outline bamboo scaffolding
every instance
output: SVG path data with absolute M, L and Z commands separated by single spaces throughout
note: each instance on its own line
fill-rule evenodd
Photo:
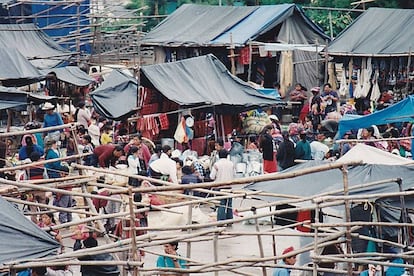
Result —
M 262 274 L 266 275 L 266 269 L 276 267 L 284 267 L 270 262 L 293 255 L 314 251 L 313 255 L 314 267 L 288 267 L 292 269 L 321 272 L 334 272 L 344 274 L 350 274 L 350 265 L 347 271 L 321 268 L 314 264 L 326 261 L 331 261 L 336 258 L 335 262 L 350 263 L 361 263 L 360 258 L 386 258 L 391 256 L 376 254 L 372 256 L 349 254 L 322 256 L 317 254 L 319 248 L 333 244 L 342 244 L 344 235 L 352 237 L 390 244 L 403 249 L 405 244 L 394 243 L 353 233 L 363 225 L 405 227 L 412 224 L 407 223 L 363 222 L 322 223 L 315 219 L 315 223 L 303 222 L 295 222 L 288 225 L 262 231 L 259 226 L 258 219 L 294 211 L 308 210 L 313 209 L 317 210 L 321 207 L 343 205 L 347 202 L 365 202 L 370 199 L 388 196 L 408 196 L 414 194 L 414 192 L 382 193 L 366 196 L 346 195 L 346 188 L 340 190 L 307 197 L 297 197 L 285 195 L 285 200 L 267 204 L 259 204 L 261 208 L 277 205 L 282 202 L 291 203 L 309 202 L 309 206 L 270 211 L 261 215 L 254 211 L 259 207 L 241 208 L 239 210 L 253 211 L 253 215 L 246 216 L 224 221 L 203 223 L 196 225 L 191 224 L 189 216 L 187 220 L 187 225 L 181 226 L 155 227 L 135 227 L 133 220 L 135 214 L 144 210 L 135 210 L 134 206 L 144 206 L 146 211 L 155 209 L 170 212 L 181 213 L 170 209 L 179 206 L 191 206 L 196 204 L 217 202 L 220 198 L 251 198 L 265 194 L 260 191 L 249 192 L 234 191 L 212 193 L 216 197 L 199 199 L 177 193 L 167 194 L 173 197 L 181 197 L 185 201 L 158 206 L 131 202 L 133 192 L 150 193 L 166 195 L 165 192 L 183 190 L 182 186 L 163 181 L 145 177 L 133 176 L 138 179 L 144 180 L 163 185 L 149 188 L 123 188 L 97 183 L 87 183 L 111 190 L 112 194 L 127 195 L 130 209 L 126 212 L 120 212 L 116 214 L 98 215 L 93 210 L 88 212 L 89 217 L 79 221 L 53 226 L 50 230 L 58 229 L 92 221 L 113 217 L 132 220 L 131 225 L 127 230 L 135 232 L 135 230 L 162 231 L 161 234 L 148 234 L 134 238 L 112 242 L 89 251 L 85 250 L 70 252 L 44 259 L 33 261 L 39 266 L 55 264 L 68 264 L 79 265 L 83 263 L 72 259 L 81 256 L 105 252 L 111 253 L 131 251 L 136 253 L 136 247 L 152 254 L 157 254 L 145 248 L 161 245 L 171 241 L 178 241 L 185 242 L 190 245 L 202 241 L 210 241 L 214 243 L 214 262 L 204 263 L 189 258 L 185 259 L 190 266 L 186 269 L 178 269 L 146 267 L 141 268 L 142 262 L 138 262 L 134 256 L 132 261 L 113 261 L 113 264 L 133 267 L 135 274 L 149 275 L 145 272 L 180 273 L 200 273 L 213 272 L 217 275 L 219 271 L 231 271 L 237 275 L 258 275 L 245 272 L 240 268 L 253 267 L 262 270 Z M 219 259 L 217 250 L 219 241 L 226 238 L 245 237 L 256 236 L 259 244 L 259 257 Z M 260 240 L 264 236 L 314 236 L 313 242 L 286 255 L 272 256 L 265 256 Z M 191 184 L 185 185 L 186 190 L 204 189 L 228 185 L 245 184 L 258 181 L 284 179 L 318 171 L 341 168 L 345 165 L 357 165 L 361 162 L 330 164 L 300 171 L 286 175 L 275 174 L 236 180 L 231 182 Z M 231 231 L 220 226 L 230 223 L 239 223 L 248 220 L 255 220 L 255 231 L 251 232 L 239 231 Z M 32 189 L 50 191 L 62 192 L 66 190 L 55 189 L 52 184 L 45 181 L 45 185 L 36 185 L 29 183 L 17 184 L 19 190 Z M 300 225 L 314 229 L 316 233 L 282 233 L 283 229 Z M 110 174 L 131 177 L 126 174 L 74 164 L 73 166 L 81 171 L 85 169 Z M 350 187 L 349 190 L 391 182 L 396 182 L 400 179 L 389 179 Z M 9 263 L 4 266 L 13 269 L 17 269 L 32 266 L 28 263 Z M 89 201 L 93 198 L 100 198 L 99 195 L 72 192 L 69 194 L 81 196 Z M 86 178 L 68 180 L 73 182 L 77 181 L 86 188 Z M 410 252 L 406 252 L 400 256 L 407 260 L 413 257 Z M 126 201 L 103 196 L 102 199 L 121 201 L 124 205 Z M 0 183 L 14 185 L 17 183 L 4 181 L 0 179 Z M 101 265 L 110 263 L 96 262 L 89 265 Z M 340 191 L 345 196 L 333 196 Z M 61 188 L 66 183 L 62 183 L 55 186 Z M 388 262 L 375 261 L 388 266 Z M 182 230 L 179 234 L 171 232 L 176 230 Z M 283 194 L 273 194 L 277 197 L 283 197 Z M 335 227 L 341 229 L 329 229 Z

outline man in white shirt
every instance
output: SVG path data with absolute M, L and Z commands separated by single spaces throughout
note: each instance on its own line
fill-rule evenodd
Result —
M 168 176 L 169 180 L 173 183 L 174 183 L 178 184 L 177 171 L 177 166 L 175 161 L 170 158 L 171 154 L 172 151 L 170 146 L 165 144 L 162 148 L 162 152 L 159 159 L 156 160 L 151 163 L 149 167 L 150 176 L 154 178 L 162 179 L 163 176 Z
M 218 151 L 219 160 L 213 165 L 212 170 L 210 174 L 210 178 L 216 182 L 221 182 L 232 181 L 234 178 L 234 167 L 233 162 L 227 159 L 228 152 L 224 148 Z M 217 212 L 217 220 L 233 219 L 232 198 L 226 198 L 220 200 L 220 205 Z M 223 188 L 229 188 L 227 187 L 220 187 Z
M 326 156 L 326 155 L 329 151 L 329 147 L 325 144 L 323 142 L 325 138 L 325 135 L 321 133 L 317 135 L 317 140 L 314 141 L 310 143 L 312 160 L 313 159 L 316 160 L 324 160 Z
M 77 122 L 84 126 L 85 129 L 89 129 L 88 128 L 91 122 L 91 115 L 89 111 L 89 110 L 86 109 L 85 104 L 84 102 L 80 102 L 78 106 L 78 110 L 75 112 L 76 116 L 76 118 L 75 118 Z

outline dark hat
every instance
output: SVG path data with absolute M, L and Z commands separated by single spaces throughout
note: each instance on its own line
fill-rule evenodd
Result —
M 83 241 L 83 244 L 85 248 L 90 248 L 98 246 L 98 244 L 97 240 L 93 237 L 89 236 L 88 238 Z
M 320 91 L 320 87 L 313 87 L 311 90 L 312 93 L 316 92 L 314 93 L 319 93 Z

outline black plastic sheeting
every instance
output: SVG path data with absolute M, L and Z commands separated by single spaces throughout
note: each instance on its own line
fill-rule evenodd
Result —
M 0 268 L 5 263 L 12 261 L 13 263 L 30 259 L 35 259 L 57 254 L 57 251 L 60 245 L 52 236 L 38 227 L 38 226 L 28 219 L 17 209 L 11 204 L 1 197 L 0 198 L 0 223 Z
M 214 106 L 217 113 L 235 113 L 250 109 L 257 107 L 281 104 L 280 100 L 262 94 L 242 80 L 232 75 L 222 63 L 212 54 L 207 55 L 174 62 L 145 66 L 141 67 L 141 85 L 147 87 L 154 87 L 168 99 L 178 104 L 183 107 Z
M 106 77 L 104 82 L 94 91 L 90 93 L 93 105 L 96 111 L 101 115 L 109 119 L 116 120 L 120 120 L 132 114 L 136 110 L 137 104 L 137 91 L 138 85 L 136 79 L 118 70 L 113 70 L 108 77 Z

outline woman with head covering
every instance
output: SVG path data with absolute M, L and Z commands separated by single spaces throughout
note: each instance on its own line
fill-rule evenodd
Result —
M 26 135 L 24 141 L 25 139 L 25 146 L 22 146 L 19 151 L 19 160 L 23 160 L 29 158 L 33 152 L 37 152 L 41 157 L 44 153 L 44 150 L 39 146 L 34 143 L 33 140 L 32 136 L 28 135 Z

